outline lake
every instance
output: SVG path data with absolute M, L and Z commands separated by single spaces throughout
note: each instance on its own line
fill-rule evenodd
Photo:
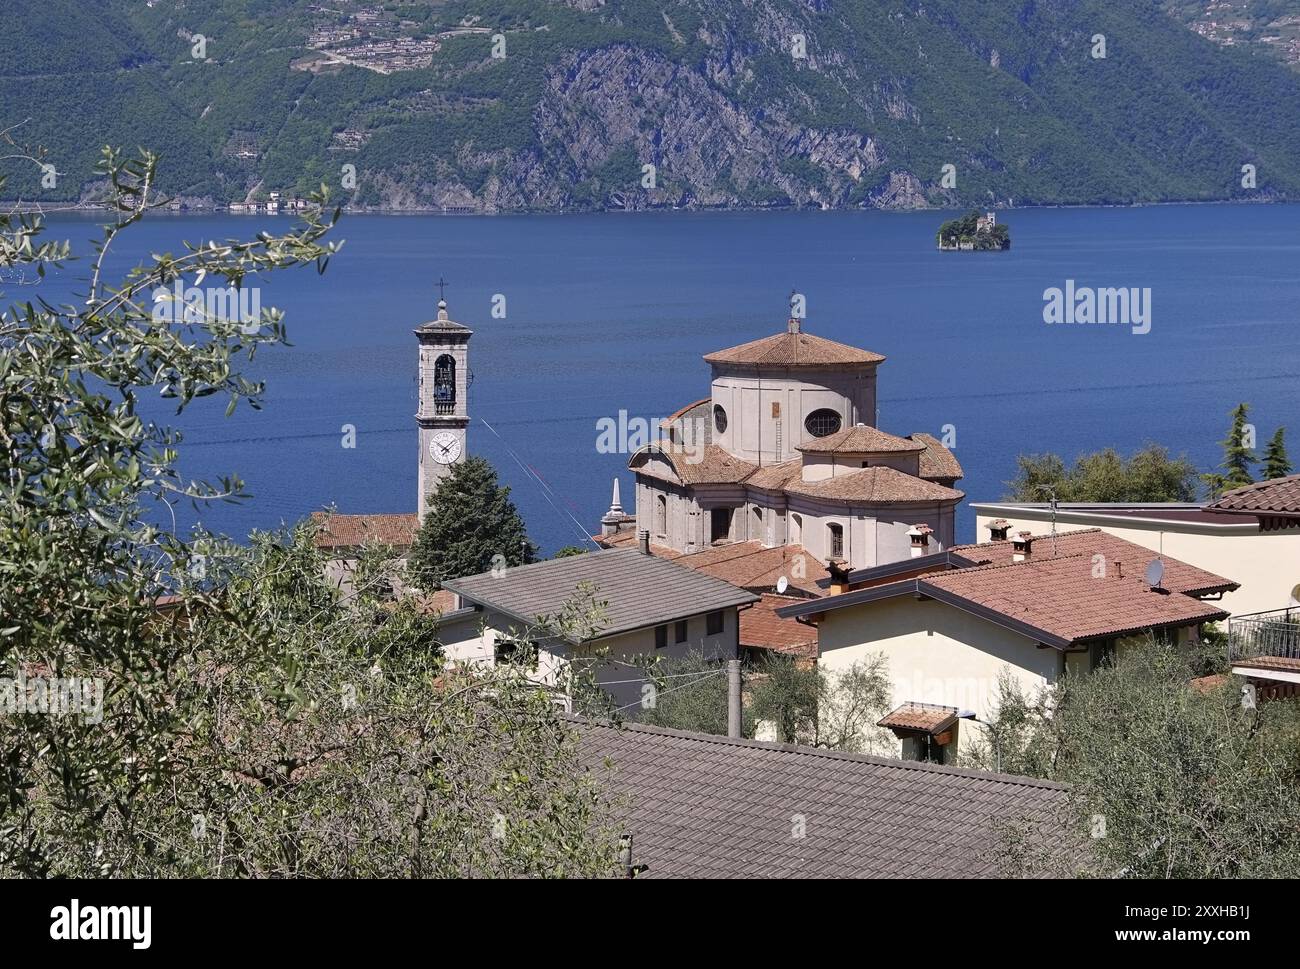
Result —
M 261 352 L 251 373 L 267 382 L 266 407 L 223 417 L 224 403 L 201 401 L 172 422 L 185 431 L 181 467 L 192 476 L 239 473 L 255 497 L 244 503 L 211 505 L 199 514 L 206 526 L 234 536 L 291 522 L 332 503 L 345 513 L 413 512 L 416 492 L 416 325 L 435 316 L 438 278 L 445 276 L 451 317 L 472 327 L 469 451 L 490 459 L 510 488 L 534 538 L 548 554 L 597 530 L 616 475 L 629 505 L 633 491 L 625 455 L 597 453 L 597 420 L 620 413 L 658 419 L 710 391 L 704 353 L 782 330 L 792 288 L 807 297 L 806 331 L 887 355 L 879 371 L 879 426 L 898 435 L 953 427 L 968 502 L 1001 498 L 1020 453 L 1054 451 L 1068 458 L 1109 445 L 1128 453 L 1151 440 L 1185 453 L 1204 471 L 1217 463 L 1233 405 L 1248 401 L 1261 446 L 1280 424 L 1290 428 L 1293 455 L 1300 457 L 1300 205 L 1208 205 L 1135 208 L 1014 210 L 998 214 L 1010 227 L 1014 248 L 999 253 L 939 253 L 933 235 L 948 213 L 684 213 L 473 217 L 345 216 L 335 233 L 347 243 L 322 278 L 309 269 L 276 274 L 263 282 L 262 303 L 284 309 L 292 347 Z M 117 276 L 151 252 L 179 249 L 182 240 L 241 237 L 290 224 L 280 216 L 153 217 L 120 239 L 109 268 Z M 1130 327 L 1044 324 L 1044 290 L 1075 286 L 1150 288 L 1151 332 L 1136 335 Z M 5 299 L 67 299 L 84 272 L 84 261 L 37 287 L 6 287 Z M 53 215 L 49 234 L 70 239 L 84 256 L 97 218 Z M 957 537 L 974 540 L 974 516 L 962 507 Z M 342 448 L 344 424 L 356 427 L 356 448 Z M 505 319 L 491 316 L 497 294 L 505 296 Z

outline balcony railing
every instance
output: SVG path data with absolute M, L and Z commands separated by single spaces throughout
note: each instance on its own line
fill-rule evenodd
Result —
M 1270 656 L 1300 659 L 1300 606 L 1242 615 L 1230 618 L 1228 626 L 1229 646 L 1229 659 L 1234 660 L 1257 656 Z

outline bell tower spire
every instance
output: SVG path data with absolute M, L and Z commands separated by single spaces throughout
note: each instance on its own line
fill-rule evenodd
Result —
M 438 284 L 440 292 L 436 319 L 423 324 L 414 330 L 419 346 L 419 396 L 416 420 L 419 437 L 418 480 L 418 512 L 422 518 L 428 509 L 428 500 L 451 470 L 451 466 L 464 460 L 466 454 L 468 415 L 468 388 L 472 378 L 468 364 L 468 343 L 473 330 L 450 319 L 445 298 L 446 282 L 440 278 Z

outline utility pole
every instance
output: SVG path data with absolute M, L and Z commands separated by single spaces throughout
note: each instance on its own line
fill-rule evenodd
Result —
M 740 738 L 742 734 L 742 691 L 741 662 L 739 658 L 727 660 L 728 694 L 728 736 L 732 738 Z

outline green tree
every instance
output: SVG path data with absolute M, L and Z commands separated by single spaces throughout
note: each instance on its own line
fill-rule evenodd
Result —
M 427 590 L 438 589 L 443 580 L 486 572 L 491 569 L 535 562 L 536 547 L 528 538 L 524 524 L 509 496 L 511 488 L 499 484 L 496 472 L 482 457 L 472 457 L 452 466 L 449 474 L 429 498 L 428 508 L 408 557 L 408 571 L 414 584 Z
M 755 719 L 774 723 L 780 741 L 857 752 L 896 752 L 896 747 L 887 732 L 875 725 L 886 711 L 892 692 L 883 657 L 878 656 L 835 673 L 827 673 L 821 667 L 784 654 L 771 654 L 765 658 L 755 671 L 752 682 L 750 704 Z
M 1284 440 L 1285 428 L 1279 427 L 1267 445 L 1263 459 L 1264 463 L 1263 476 L 1265 481 L 1288 476 L 1293 473 L 1293 467 L 1290 462 L 1287 454 Z
M 1203 659 L 1185 649 L 1152 640 L 1120 652 L 1117 660 L 1088 674 L 1066 678 L 1048 694 L 1027 699 L 1014 691 L 990 721 L 999 729 L 1003 767 L 1071 784 L 1069 815 L 1094 874 L 1173 878 L 1289 877 L 1300 865 L 1300 704 L 1293 700 L 1244 703 L 1241 680 L 1230 676 L 1219 686 L 1190 685 Z M 972 761 L 987 768 L 992 752 L 988 743 L 970 752 Z
M 1017 458 L 1017 476 L 1009 485 L 1007 500 L 1041 502 L 1053 496 L 1061 502 L 1185 502 L 1194 500 L 1198 492 L 1196 467 L 1184 456 L 1173 459 L 1166 448 L 1150 443 L 1127 459 L 1111 448 L 1078 457 L 1073 466 L 1067 468 L 1063 460 L 1056 454 L 1022 455 Z
M 566 546 L 559 549 L 552 558 L 556 559 L 574 556 L 584 554 L 589 550 L 575 546 Z
M 725 665 L 697 651 L 679 659 L 667 660 L 646 671 L 654 687 L 643 707 L 629 712 L 639 722 L 678 729 L 724 736 L 728 733 L 728 690 Z M 746 706 L 742 734 L 752 736 L 753 720 L 751 711 Z
M 1216 497 L 1226 491 L 1253 483 L 1250 466 L 1258 460 L 1253 449 L 1253 428 L 1248 435 L 1247 424 L 1249 405 L 1243 402 L 1235 407 L 1231 415 L 1232 422 L 1228 435 L 1221 443 L 1225 458 L 1219 467 L 1223 469 L 1223 474 L 1212 472 L 1202 476 L 1212 497 Z
M 579 766 L 573 736 L 555 713 L 551 695 L 507 669 L 474 675 L 444 662 L 437 648 L 410 648 L 434 638 L 428 619 L 406 604 L 384 603 L 383 570 L 365 569 L 356 595 L 341 603 L 305 527 L 288 536 L 254 534 L 246 547 L 204 533 L 186 538 L 151 522 L 144 508 L 240 494 L 237 478 L 215 485 L 187 482 L 176 469 L 176 434 L 139 417 L 139 399 L 161 393 L 182 409 L 208 395 L 256 405 L 263 389 L 239 374 L 240 361 L 264 344 L 285 343 L 282 313 L 266 309 L 256 326 L 207 313 L 160 315 L 151 295 L 178 280 L 238 285 L 251 276 L 300 265 L 324 266 L 336 246 L 323 240 L 334 223 L 317 208 L 286 234 L 204 244 L 147 258 L 115 285 L 104 274 L 104 260 L 115 239 L 155 206 L 156 159 L 107 151 L 101 166 L 111 192 L 112 220 L 89 263 L 83 301 L 69 307 L 33 300 L 0 313 L 0 443 L 7 473 L 0 480 L 0 665 L 30 678 L 82 678 L 102 690 L 95 705 L 55 716 L 36 701 L 19 712 L 16 683 L 5 682 L 0 730 L 0 877 L 599 875 L 611 872 L 616 831 L 603 793 Z M 0 279 L 38 278 L 68 257 L 70 246 L 43 241 L 41 219 L 0 212 Z

